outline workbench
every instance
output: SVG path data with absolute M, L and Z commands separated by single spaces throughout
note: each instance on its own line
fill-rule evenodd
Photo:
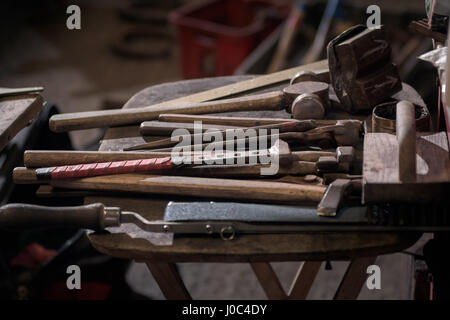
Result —
M 191 299 L 189 294 L 177 270 L 176 263 L 189 262 L 244 262 L 250 264 L 266 294 L 269 299 L 305 299 L 316 275 L 323 261 L 344 260 L 351 261 L 334 296 L 335 299 L 356 299 L 367 278 L 366 268 L 374 263 L 377 256 L 404 250 L 414 244 L 420 237 L 421 233 L 325 233 L 240 235 L 232 241 L 225 241 L 218 237 L 206 236 L 174 236 L 173 239 L 164 234 L 141 234 L 131 225 L 125 224 L 110 233 L 90 233 L 89 238 L 93 246 L 102 253 L 115 257 L 145 262 L 167 299 Z M 140 91 L 125 104 L 123 108 L 134 108 L 175 98 L 238 81 L 246 77 L 225 77 L 221 78 L 190 80 L 153 86 Z M 108 206 L 117 206 L 123 209 L 140 213 L 145 218 L 151 220 L 162 219 L 165 207 L 169 201 L 187 201 L 187 198 L 162 196 L 133 196 L 121 194 L 85 196 L 85 203 L 101 202 Z M 109 128 L 100 144 L 100 151 L 112 150 L 117 151 L 126 147 L 150 141 L 140 136 L 138 126 Z M 286 293 L 283 289 L 270 264 L 276 261 L 303 261 L 292 284 L 290 291 Z M 237 116 L 290 117 L 285 111 L 259 113 L 253 112 L 233 113 Z M 414 90 L 415 98 L 420 99 Z

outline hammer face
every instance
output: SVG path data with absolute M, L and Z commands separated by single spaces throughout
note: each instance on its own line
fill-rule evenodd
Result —
M 377 104 L 399 91 L 402 87 L 400 78 L 396 67 L 391 61 L 391 47 L 387 40 L 383 26 L 379 29 L 368 29 L 363 26 L 357 26 L 350 29 L 331 41 L 328 47 L 328 54 L 330 73 L 332 84 L 341 103 L 343 108 L 350 112 L 354 113 L 372 109 Z

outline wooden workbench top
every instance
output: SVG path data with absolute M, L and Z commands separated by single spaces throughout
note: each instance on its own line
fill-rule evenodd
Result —
M 28 125 L 41 109 L 43 105 L 43 100 L 41 96 L 36 94 L 29 94 L 27 95 L 23 95 L 0 98 L 0 152 L 4 148 L 11 139 L 21 130 Z

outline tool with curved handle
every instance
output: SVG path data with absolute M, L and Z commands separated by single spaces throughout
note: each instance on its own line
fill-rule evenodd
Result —
M 113 207 L 105 207 L 100 203 L 96 203 L 88 205 L 72 207 L 50 207 L 26 204 L 14 203 L 16 204 L 10 204 L 0 207 L 0 229 L 14 230 L 67 227 L 74 228 L 83 228 L 95 230 L 101 230 L 105 228 L 120 225 L 120 209 Z

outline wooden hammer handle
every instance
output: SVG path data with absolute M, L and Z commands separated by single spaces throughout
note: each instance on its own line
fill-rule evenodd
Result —
M 163 194 L 177 196 L 191 196 L 210 199 L 212 198 L 250 200 L 261 202 L 280 203 L 318 203 L 321 199 L 326 187 L 317 185 L 301 185 L 289 183 L 261 181 L 207 178 L 171 176 L 152 176 L 140 174 L 129 174 L 125 175 L 116 175 L 92 177 L 79 179 L 63 180 L 53 180 L 49 183 L 55 187 L 82 190 L 109 191 L 110 192 L 126 192 L 148 194 Z
M 181 123 L 171 122 L 173 123 L 154 121 L 143 121 L 140 126 L 139 131 L 142 136 L 171 136 L 174 130 L 181 129 L 190 133 L 194 133 L 197 127 L 192 123 Z M 208 131 L 223 131 L 229 129 L 234 129 L 242 127 L 216 125 L 202 124 L 201 128 L 202 132 Z
M 287 121 L 291 121 L 300 122 L 306 120 L 301 120 L 281 118 L 271 118 L 249 117 L 235 117 L 223 116 L 201 115 L 197 115 L 179 114 L 173 113 L 175 114 L 162 114 L 158 116 L 159 121 L 170 122 L 176 122 L 191 123 L 195 121 L 202 121 L 203 124 L 208 124 L 223 125 L 241 127 L 252 127 L 265 125 L 278 124 L 283 123 Z M 335 125 L 337 122 L 337 120 L 312 120 L 316 126 Z
M 70 179 L 103 175 L 119 174 L 139 172 L 148 172 L 172 169 L 174 166 L 169 156 L 165 158 L 157 158 L 147 159 L 129 160 L 110 162 L 93 163 L 51 167 L 36 169 L 36 176 L 38 180 Z
M 49 121 L 50 129 L 55 132 L 63 132 L 67 131 L 114 126 L 136 124 L 145 121 L 158 119 L 160 114 L 167 113 L 202 114 L 241 111 L 280 110 L 284 107 L 284 95 L 282 91 L 275 91 L 266 93 L 258 94 L 242 97 L 226 99 L 208 102 L 174 106 L 164 106 L 153 108 L 140 108 L 98 111 L 60 114 L 52 116 Z
M 412 182 L 416 181 L 416 139 L 415 116 L 415 109 L 413 103 L 406 101 L 399 101 L 396 106 L 396 130 L 398 145 L 398 156 L 399 178 L 400 182 Z
M 28 168 L 35 168 L 56 166 L 91 163 L 141 159 L 162 158 L 171 156 L 171 152 L 133 152 L 111 151 L 74 151 L 52 150 L 27 150 L 24 154 L 24 165 Z
M 24 154 L 24 165 L 28 168 L 36 168 L 58 166 L 78 164 L 82 164 L 100 162 L 131 160 L 157 158 L 162 158 L 171 156 L 171 152 L 154 152 L 150 151 L 142 152 L 103 151 L 71 151 L 49 150 L 27 150 Z M 310 161 L 315 162 L 322 156 L 335 156 L 337 152 L 317 151 L 297 151 L 292 153 L 293 157 L 293 161 Z
M 279 130 L 279 132 L 303 132 L 315 128 L 314 122 L 307 120 L 303 121 L 289 121 L 278 124 L 273 124 L 260 126 L 250 127 L 246 129 L 252 129 L 262 135 L 270 133 L 270 130 Z M 196 134 L 178 136 L 178 139 L 173 139 L 173 137 L 154 141 L 130 147 L 122 149 L 125 151 L 144 150 L 170 147 L 175 146 L 183 139 L 187 139 L 190 141 L 203 141 L 204 136 L 203 133 L 194 133 Z M 246 130 L 245 128 L 237 128 L 229 127 L 229 129 L 221 130 L 214 130 L 218 134 L 220 133 L 225 140 L 227 132 L 234 132 L 239 129 Z M 263 133 L 261 133 L 262 128 L 263 129 L 267 130 Z
M 198 150 L 207 148 L 233 149 L 237 146 L 240 150 L 240 146 L 244 146 L 248 145 L 251 146 L 251 144 L 255 145 L 264 138 L 268 143 L 275 140 L 275 135 L 268 135 L 266 136 L 258 136 L 249 138 L 249 137 L 237 139 L 220 141 L 216 142 L 197 144 L 191 144 L 191 148 L 194 150 L 198 149 Z M 324 142 L 333 143 L 333 136 L 328 132 L 313 133 L 303 132 L 286 132 L 278 134 L 277 138 L 288 141 L 297 145 L 301 145 L 309 143 L 314 144 L 321 144 Z M 156 152 L 169 152 L 173 151 L 173 147 L 164 147 L 166 148 L 151 149 L 151 151 Z
M 264 175 L 262 169 L 271 167 L 268 165 L 263 164 L 245 165 L 203 165 L 192 167 L 187 166 L 177 168 L 173 170 L 166 171 L 163 173 L 169 175 L 220 178 L 265 178 L 270 179 L 281 176 L 290 175 L 302 175 L 315 174 L 317 171 L 315 162 L 307 161 L 294 161 L 293 163 L 280 165 L 276 173 L 272 175 Z M 51 179 L 46 180 L 40 179 L 38 181 L 37 172 L 40 169 L 29 169 L 21 167 L 15 167 L 13 174 L 14 183 L 19 184 L 47 184 Z

